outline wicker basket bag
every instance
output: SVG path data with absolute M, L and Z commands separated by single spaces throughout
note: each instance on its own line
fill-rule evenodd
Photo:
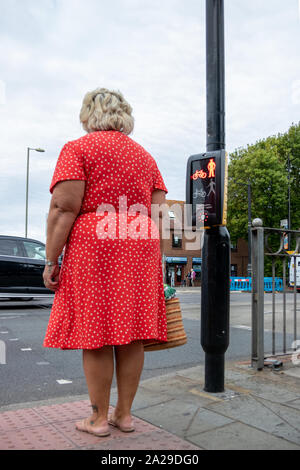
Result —
M 185 332 L 182 320 L 182 316 L 180 304 L 179 299 L 175 297 L 176 298 L 165 299 L 166 306 L 167 326 L 167 337 L 168 341 L 160 343 L 160 342 L 154 340 L 144 341 L 144 351 L 151 351 L 167 349 L 172 348 L 183 345 L 187 342 L 187 336 Z

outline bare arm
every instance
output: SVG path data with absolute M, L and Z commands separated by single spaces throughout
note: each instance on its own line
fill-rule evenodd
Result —
M 46 253 L 47 260 L 57 263 L 59 255 L 61 254 L 66 242 L 74 222 L 81 208 L 85 187 L 85 181 L 77 180 L 61 181 L 54 187 L 53 194 L 51 201 L 47 223 L 47 230 Z M 45 286 L 55 291 L 58 286 L 58 270 L 54 267 L 50 268 L 46 266 L 43 277 L 44 277 Z M 54 276 L 55 282 L 51 281 Z
M 73 181 L 64 181 L 57 184 L 53 191 L 53 195 L 51 200 L 49 213 L 48 217 L 46 251 L 47 259 L 56 262 L 63 249 L 73 224 L 80 210 L 82 203 L 85 186 L 85 181 L 71 180 Z
M 154 190 L 152 193 L 151 205 L 152 204 L 164 204 L 166 199 L 166 195 L 165 191 L 161 190 Z M 162 214 L 160 211 L 159 216 L 159 227 L 160 245 L 160 249 L 162 255 L 163 253 L 163 247 L 162 228 Z

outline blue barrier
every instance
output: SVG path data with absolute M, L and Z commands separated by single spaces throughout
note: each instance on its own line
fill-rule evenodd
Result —
M 265 277 L 264 280 L 264 288 L 265 292 L 272 292 L 272 277 Z M 275 278 L 275 291 L 283 291 L 283 280 L 280 278 Z
M 230 291 L 246 291 L 251 292 L 252 288 L 252 278 L 250 277 L 230 277 Z M 267 292 L 272 292 L 272 277 L 265 277 L 264 280 L 264 291 Z M 275 291 L 279 292 L 283 291 L 283 282 L 281 278 L 275 278 Z
M 247 278 L 239 277 L 231 277 L 230 280 L 230 290 L 233 291 L 239 290 L 246 291 L 251 291 L 252 281 L 252 279 L 248 277 Z

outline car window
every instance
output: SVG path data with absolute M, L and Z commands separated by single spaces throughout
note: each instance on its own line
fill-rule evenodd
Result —
M 24 244 L 26 256 L 33 259 L 44 260 L 45 260 L 46 256 L 45 251 L 45 246 L 35 242 L 24 241 L 23 244 Z
M 8 239 L 0 239 L 0 255 L 13 256 L 22 256 L 22 254 L 20 250 L 20 246 L 17 241 L 18 240 Z

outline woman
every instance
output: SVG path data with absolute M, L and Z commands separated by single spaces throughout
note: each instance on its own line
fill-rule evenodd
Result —
M 190 273 L 190 278 L 191 286 L 194 287 L 195 273 L 192 267 Z
M 148 340 L 167 341 L 166 314 L 160 246 L 161 226 L 151 224 L 151 204 L 163 204 L 168 191 L 155 161 L 145 149 L 128 136 L 132 132 L 134 124 L 131 107 L 120 93 L 101 88 L 85 94 L 79 120 L 88 134 L 78 139 L 67 143 L 60 153 L 50 187 L 52 196 L 48 218 L 46 250 L 47 262 L 43 276 L 45 286 L 55 292 L 54 301 L 44 342 L 46 348 L 83 349 L 83 366 L 92 408 L 92 415 L 76 424 L 77 429 L 101 436 L 110 435 L 109 423 L 125 432 L 134 431 L 131 409 L 138 386 L 144 363 L 144 343 Z M 114 369 L 115 358 L 118 399 L 113 415 L 108 416 L 110 392 Z M 63 261 L 60 271 L 58 258 L 65 246 Z M 142 214 L 136 218 L 136 206 Z M 138 228 L 137 220 L 142 221 Z

